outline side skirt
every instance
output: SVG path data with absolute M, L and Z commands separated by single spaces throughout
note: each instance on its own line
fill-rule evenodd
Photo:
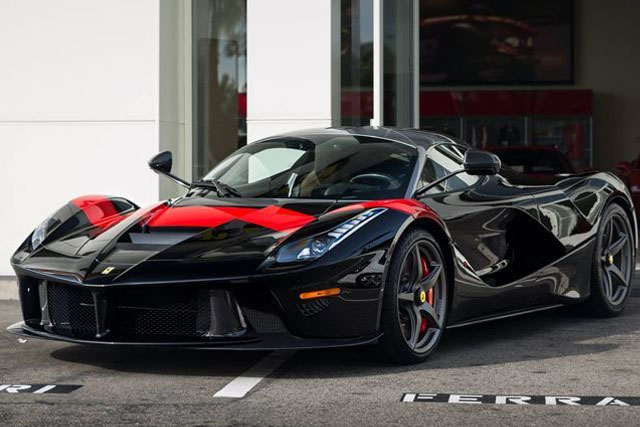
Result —
M 447 326 L 446 329 L 453 329 L 461 327 L 503 319 L 547 310 L 558 308 L 564 306 L 563 304 L 554 304 L 556 305 L 543 306 L 503 313 L 466 321 L 461 322 L 452 324 Z

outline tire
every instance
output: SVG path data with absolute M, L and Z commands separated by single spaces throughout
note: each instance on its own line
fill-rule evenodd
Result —
M 596 239 L 592 263 L 590 298 L 582 306 L 584 313 L 597 317 L 615 317 L 622 313 L 628 301 L 631 287 L 631 281 L 635 265 L 635 253 L 632 228 L 626 213 L 618 204 L 610 204 L 604 211 Z
M 390 361 L 400 364 L 411 364 L 423 362 L 435 351 L 444 332 L 448 310 L 448 283 L 444 256 L 436 239 L 427 231 L 420 229 L 413 229 L 404 234 L 397 243 L 388 268 L 383 296 L 381 327 L 383 334 L 378 344 L 382 354 Z

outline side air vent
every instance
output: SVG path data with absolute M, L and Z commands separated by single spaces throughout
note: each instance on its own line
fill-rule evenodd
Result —
M 138 227 L 133 230 L 122 235 L 117 244 L 118 249 L 131 251 L 140 250 L 161 250 L 176 245 L 197 235 L 197 231 L 177 231 L 151 229 L 143 231 Z
M 318 314 L 325 310 L 329 305 L 329 301 L 325 298 L 318 298 L 320 299 L 315 299 L 309 302 L 305 303 L 298 304 L 298 308 L 302 315 L 306 317 L 310 317 Z

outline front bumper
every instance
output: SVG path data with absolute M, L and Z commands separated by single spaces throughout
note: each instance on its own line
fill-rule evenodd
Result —
M 299 350 L 319 348 L 337 348 L 358 346 L 376 343 L 382 334 L 375 334 L 365 337 L 341 339 L 330 339 L 302 338 L 277 334 L 267 334 L 255 339 L 218 340 L 214 342 L 122 342 L 103 340 L 90 340 L 73 338 L 46 332 L 30 327 L 22 321 L 8 327 L 7 331 L 13 334 L 30 338 L 46 339 L 81 344 L 116 346 L 159 347 L 172 347 L 214 350 L 266 351 L 271 350 Z
M 285 282 L 282 278 L 251 283 L 166 283 L 154 285 L 136 285 L 126 284 L 95 286 L 65 280 L 58 275 L 16 269 L 23 317 L 24 321 L 11 326 L 8 331 L 20 335 L 85 344 L 144 346 L 170 346 L 213 349 L 256 350 L 346 347 L 371 343 L 380 337 L 377 327 L 380 289 L 345 289 L 339 296 L 303 301 L 298 298 L 299 292 L 329 285 L 301 279 L 301 286 L 291 286 L 299 277 L 292 276 Z

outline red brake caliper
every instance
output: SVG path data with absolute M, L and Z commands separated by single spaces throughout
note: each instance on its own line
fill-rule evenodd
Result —
M 423 274 L 423 278 L 428 277 L 429 273 L 428 265 L 425 259 L 422 256 L 420 260 L 422 266 Z M 433 306 L 433 287 L 427 291 L 426 299 L 429 304 Z M 427 323 L 427 319 L 423 317 L 420 328 L 420 333 L 424 333 L 427 329 L 428 325 Z

